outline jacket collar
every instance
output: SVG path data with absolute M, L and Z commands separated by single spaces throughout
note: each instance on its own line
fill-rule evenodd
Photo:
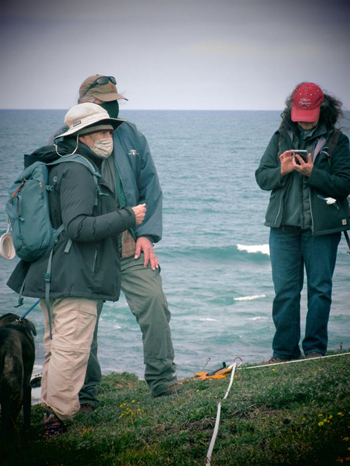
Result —
M 317 127 L 307 136 L 306 135 L 305 141 L 309 142 L 318 139 L 322 136 L 323 136 L 327 139 L 329 132 L 324 124 L 325 123 L 319 123 Z M 301 132 L 297 123 L 290 122 L 289 127 L 290 131 L 292 131 L 293 135 L 293 137 L 296 137 L 299 141 L 301 138 Z

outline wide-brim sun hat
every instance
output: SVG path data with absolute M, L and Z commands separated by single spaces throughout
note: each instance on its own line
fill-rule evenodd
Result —
M 103 102 L 108 102 L 121 99 L 128 100 L 127 98 L 118 93 L 116 85 L 115 86 L 116 81 L 114 77 L 97 74 L 96 75 L 90 76 L 84 80 L 79 89 L 79 97 L 80 99 L 86 96 L 91 96 Z M 97 80 L 104 81 L 100 85 Z
M 107 111 L 97 104 L 91 103 L 83 103 L 74 106 L 67 112 L 64 119 L 64 123 L 67 129 L 62 133 L 56 136 L 55 139 L 76 134 L 83 130 L 85 134 L 87 133 L 86 128 L 90 127 L 96 127 L 96 130 L 100 130 L 106 125 L 111 125 L 113 130 L 117 128 L 124 120 L 110 117 Z
M 16 254 L 11 234 L 8 229 L 0 238 L 0 255 L 6 259 L 11 260 L 15 258 Z
M 293 101 L 291 111 L 291 120 L 294 122 L 315 122 L 319 117 L 320 112 L 320 108 L 324 100 L 324 94 L 320 87 L 316 84 L 306 82 L 299 85 L 296 89 L 293 94 Z

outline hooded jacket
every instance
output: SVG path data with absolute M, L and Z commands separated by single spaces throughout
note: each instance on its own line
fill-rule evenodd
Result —
M 308 189 L 309 208 L 311 217 L 311 227 L 313 234 L 318 235 L 329 234 L 350 229 L 349 209 L 347 197 L 350 193 L 350 160 L 349 139 L 342 132 L 332 154 L 329 153 L 329 141 L 332 131 L 327 131 L 322 124 L 317 127 L 308 143 L 308 150 L 315 156 L 313 169 L 310 177 L 304 177 L 304 188 Z M 291 124 L 289 129 L 282 138 L 279 130 L 273 135 L 255 173 L 256 180 L 261 189 L 271 191 L 269 203 L 266 214 L 265 226 L 278 228 L 286 225 L 286 205 L 291 189 L 296 189 L 293 181 L 294 172 L 282 177 L 280 171 L 280 164 L 279 155 L 287 150 L 301 148 L 298 135 L 297 125 Z M 299 205 L 294 207 L 302 212 L 306 198 L 301 193 Z M 322 137 L 324 142 L 317 154 L 313 153 Z M 327 204 L 327 198 L 332 198 L 335 202 Z
M 90 171 L 81 163 L 62 163 L 50 169 L 49 182 L 53 189 L 49 193 L 50 214 L 53 227 L 57 229 L 63 223 L 64 229 L 59 236 L 53 251 L 50 294 L 50 298 L 65 298 L 70 297 L 114 301 L 118 300 L 120 291 L 120 257 L 118 235 L 125 230 L 135 225 L 135 216 L 132 210 L 128 208 L 118 210 L 114 197 L 101 178 L 99 182 L 101 192 L 96 203 L 96 184 Z M 24 287 L 22 292 L 24 296 L 45 298 L 45 275 L 47 268 L 49 251 L 34 263 L 20 261 L 8 281 L 8 286 L 19 293 L 24 280 Z M 46 146 L 26 157 L 25 165 L 29 165 L 33 160 L 52 161 L 55 157 L 55 150 L 53 146 Z M 98 167 L 102 161 L 85 144 L 80 144 L 77 153 L 84 156 Z M 70 238 L 72 242 L 69 252 L 64 252 Z

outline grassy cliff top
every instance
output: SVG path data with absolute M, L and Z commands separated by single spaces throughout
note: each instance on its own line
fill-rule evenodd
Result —
M 1 445 L 0 459 L 3 465 L 68 466 L 157 465 L 204 465 L 206 456 L 214 428 L 218 401 L 222 405 L 220 426 L 211 461 L 212 465 L 258 466 L 273 465 L 318 465 L 329 466 L 350 463 L 350 354 L 341 353 L 333 357 L 258 368 L 243 365 L 236 372 L 231 390 L 226 400 L 222 400 L 229 385 L 229 378 L 221 380 L 184 380 L 181 393 L 168 397 L 152 398 L 144 381 L 140 381 L 135 375 L 126 373 L 104 376 L 100 389 L 100 406 L 95 412 L 78 414 L 68 426 L 68 432 L 51 439 L 45 439 L 42 423 L 43 409 L 39 406 L 33 406 L 31 432 L 16 439 L 12 444 Z

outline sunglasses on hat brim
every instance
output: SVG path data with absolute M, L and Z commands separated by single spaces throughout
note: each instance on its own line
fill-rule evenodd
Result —
M 109 81 L 116 86 L 117 82 L 114 76 L 104 76 L 97 78 L 85 91 L 83 95 L 84 96 L 85 96 L 89 90 L 97 85 L 102 85 L 107 84 Z

